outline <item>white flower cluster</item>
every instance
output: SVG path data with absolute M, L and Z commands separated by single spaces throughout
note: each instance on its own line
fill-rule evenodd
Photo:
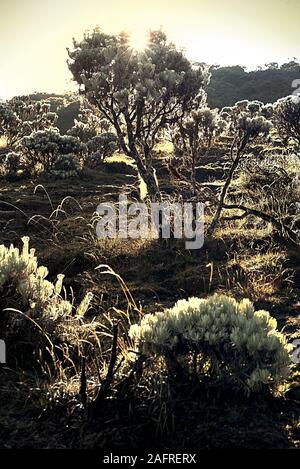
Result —
M 47 280 L 48 270 L 45 266 L 39 266 L 34 249 L 29 249 L 29 237 L 22 237 L 23 247 L 22 251 L 12 245 L 8 248 L 0 244 L 0 290 L 8 286 L 12 287 L 14 291 L 22 297 L 23 306 L 29 306 L 28 314 L 31 316 L 46 317 L 52 319 L 69 316 L 72 314 L 73 306 L 69 301 L 63 299 L 61 296 L 64 275 L 59 274 L 55 284 Z M 88 308 L 92 297 L 88 293 L 76 310 L 76 315 L 83 316 Z
M 159 313 L 146 315 L 139 325 L 133 325 L 130 329 L 130 336 L 134 341 L 138 351 L 149 357 L 161 356 L 169 360 L 184 356 L 188 357 L 192 353 L 200 354 L 211 363 L 211 367 L 218 376 L 225 375 L 237 384 L 247 391 L 260 389 L 264 384 L 274 386 L 286 378 L 289 372 L 290 357 L 289 353 L 291 348 L 287 343 L 284 335 L 278 332 L 276 320 L 265 311 L 255 311 L 253 305 L 248 299 L 244 299 L 239 303 L 235 299 L 222 295 L 216 294 L 206 299 L 193 298 L 178 301 L 173 308 Z

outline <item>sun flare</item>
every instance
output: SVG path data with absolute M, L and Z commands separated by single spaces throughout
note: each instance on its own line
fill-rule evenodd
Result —
M 148 40 L 148 36 L 147 31 L 143 30 L 138 30 L 130 32 L 130 41 L 131 45 L 135 50 L 140 51 L 144 50 L 146 48 Z
M 239 0 L 216 0 L 212 2 L 208 0 L 189 0 L 174 2 L 170 0 L 161 1 L 157 0 L 141 2 L 137 0 L 113 0 L 109 3 L 102 0 L 86 0 L 83 7 L 82 0 L 56 0 L 41 2 L 34 0 L 0 0 L 0 35 L 1 61 L 6 65 L 1 68 L 0 85 L 0 99 L 20 94 L 26 94 L 36 90 L 60 93 L 73 90 L 72 82 L 66 64 L 66 47 L 70 47 L 73 37 L 80 38 L 86 30 L 91 30 L 98 24 L 105 32 L 115 34 L 125 30 L 130 34 L 132 47 L 139 51 L 145 49 L 149 29 L 158 30 L 161 26 L 170 41 L 185 50 L 189 59 L 210 64 L 231 65 L 241 64 L 251 69 L 272 61 L 283 63 L 292 57 L 298 57 L 298 42 L 299 31 L 297 19 L 300 12 L 300 0 L 252 0 L 252 9 L 248 9 L 248 4 Z M 28 61 L 26 50 L 30 51 L 33 60 Z M 12 39 L 12 30 L 18 32 Z M 282 8 L 284 2 L 284 15 Z

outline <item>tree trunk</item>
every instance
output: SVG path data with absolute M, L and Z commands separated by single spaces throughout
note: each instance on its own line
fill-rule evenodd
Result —
M 145 183 L 147 187 L 147 194 L 152 202 L 161 200 L 161 196 L 158 183 L 155 172 L 155 170 L 151 163 L 147 166 L 144 164 L 139 155 L 135 155 L 135 159 L 140 176 Z
M 193 197 L 197 196 L 196 195 L 196 158 L 195 151 L 193 148 L 192 153 L 192 163 L 191 174 L 192 192 Z
M 220 217 L 223 209 L 228 190 L 233 178 L 234 173 L 238 166 L 247 142 L 245 138 L 238 147 L 236 157 L 233 161 L 228 175 L 224 185 L 222 189 L 218 206 L 207 232 L 207 236 L 209 237 L 213 236 L 215 230 L 219 222 Z M 233 151 L 233 145 L 231 151 L 231 158 Z

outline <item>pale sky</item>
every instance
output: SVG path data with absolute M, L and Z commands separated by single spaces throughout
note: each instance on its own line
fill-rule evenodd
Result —
M 180 47 L 184 47 L 189 58 L 213 64 L 229 65 L 240 64 L 252 68 L 272 61 L 283 62 L 294 57 L 299 58 L 299 34 L 300 0 L 106 0 L 0 0 L 0 97 L 4 98 L 19 94 L 25 94 L 35 91 L 62 92 L 72 89 L 71 77 L 66 64 L 67 56 L 66 47 L 72 45 L 72 37 L 81 38 L 84 31 L 99 25 L 106 33 L 117 33 L 124 29 L 132 33 L 134 46 L 142 47 L 147 30 L 162 27 L 170 39 Z

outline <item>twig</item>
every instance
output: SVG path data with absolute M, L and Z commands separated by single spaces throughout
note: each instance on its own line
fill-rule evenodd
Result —
M 115 372 L 115 367 L 117 359 L 117 352 L 118 332 L 119 322 L 113 325 L 113 329 L 112 348 L 110 361 L 106 377 L 101 383 L 98 393 L 95 399 L 93 400 L 91 408 L 91 414 L 90 414 L 92 418 L 96 416 L 98 412 L 101 407 L 103 401 L 108 395 L 110 391 Z
M 79 392 L 83 406 L 86 408 L 87 402 L 87 388 L 86 369 L 86 363 L 84 355 L 82 358 L 82 365 L 80 381 L 80 390 Z

